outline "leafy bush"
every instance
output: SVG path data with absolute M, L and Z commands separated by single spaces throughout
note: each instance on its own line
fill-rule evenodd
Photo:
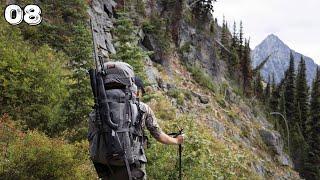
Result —
M 49 134 L 59 131 L 63 120 L 60 116 L 62 103 L 67 94 L 65 76 L 67 71 L 63 68 L 66 57 L 61 53 L 57 53 L 46 45 L 39 48 L 35 48 L 22 39 L 19 29 L 8 25 L 9 24 L 0 19 L 0 104 L 0 114 L 7 113 L 15 120 L 20 120 L 20 123 L 31 129 L 37 128 Z
M 212 135 L 210 130 L 206 126 L 201 124 L 192 115 L 179 115 L 173 114 L 175 109 L 167 99 L 163 96 L 159 95 L 158 98 L 150 102 L 150 107 L 155 110 L 155 114 L 159 119 L 158 121 L 164 132 L 168 133 L 177 131 L 179 126 L 184 128 L 187 139 L 184 145 L 182 162 L 183 166 L 183 175 L 185 179 L 212 179 L 257 179 L 257 177 L 251 169 L 250 165 L 251 161 L 249 156 L 246 152 L 236 149 L 231 150 L 222 143 L 216 140 Z M 149 179 L 178 179 L 178 163 L 177 146 L 169 146 L 158 143 L 152 138 L 149 138 L 151 146 L 146 152 L 148 158 L 147 171 Z
M 150 19 L 145 21 L 142 25 L 143 31 L 146 33 L 153 35 L 157 43 L 158 46 L 159 44 L 160 51 L 168 53 L 169 50 L 170 52 L 170 41 L 171 41 L 169 33 L 167 33 L 167 28 L 166 30 L 167 25 L 165 19 L 162 18 L 158 15 L 154 13 L 150 18 Z
M 60 99 L 64 99 L 63 108 L 48 108 L 49 114 L 51 109 L 63 111 L 59 117 L 54 117 L 60 121 L 56 124 L 54 135 L 58 134 L 67 129 L 78 129 L 83 126 L 87 115 L 91 109 L 92 99 L 89 78 L 85 71 L 92 67 L 92 40 L 88 23 L 88 15 L 87 10 L 88 6 L 88 2 L 83 0 L 72 0 L 66 1 L 62 0 L 48 1 L 18 0 L 15 2 L 23 7 L 29 4 L 36 4 L 41 7 L 43 20 L 39 26 L 30 26 L 26 23 L 22 23 L 18 26 L 10 26 L 10 30 L 15 29 L 15 32 L 19 32 L 17 36 L 27 42 L 23 46 L 30 46 L 30 50 L 36 51 L 44 46 L 48 46 L 63 55 L 64 57 L 58 57 L 54 54 L 50 61 L 55 64 L 60 63 L 57 70 L 63 69 L 64 72 L 59 79 L 64 81 L 68 79 L 64 88 L 68 92 L 60 92 L 65 95 Z M 39 123 L 39 130 L 43 130 L 48 134 L 53 136 L 52 132 L 44 130 L 42 123 Z M 38 59 L 49 58 L 45 55 L 39 55 Z M 48 92 L 57 90 L 60 88 L 50 88 Z M 33 117 L 39 113 L 32 111 Z M 42 105 L 34 101 L 34 105 Z M 84 138 L 83 134 L 76 138 Z M 44 118 L 44 123 L 49 118 Z M 14 40 L 10 42 L 14 44 Z M 23 120 L 24 118 L 19 118 Z
M 183 125 L 187 139 L 186 143 L 183 146 L 182 165 L 183 163 L 183 176 L 187 179 L 210 179 L 255 179 L 256 175 L 253 173 L 248 165 L 250 161 L 247 155 L 241 152 L 235 153 L 213 138 L 210 132 L 207 128 L 197 123 L 193 118 L 187 116 L 183 116 L 174 121 L 161 121 L 161 124 L 165 132 L 177 131 L 179 125 Z M 157 143 L 152 139 L 150 139 L 151 147 L 146 150 L 148 159 L 147 169 L 148 177 L 151 179 L 178 179 L 178 161 L 177 146 L 168 146 Z
M 174 120 L 176 117 L 176 110 L 172 105 L 162 94 L 158 93 L 155 97 L 150 103 L 152 104 L 150 107 L 156 111 L 154 112 L 156 117 L 161 119 L 162 120 Z
M 213 83 L 213 81 L 211 77 L 202 70 L 199 66 L 200 65 L 188 65 L 190 64 L 186 65 L 186 66 L 188 70 L 192 75 L 195 81 L 200 85 L 206 88 L 207 88 L 213 92 L 216 92 L 216 88 L 217 89 Z
M 89 162 L 87 150 L 88 143 L 84 142 L 71 145 L 59 139 L 52 139 L 41 133 L 34 131 L 27 132 L 26 134 L 18 131 L 11 126 L 8 120 L 4 121 L 1 117 L 0 126 L 0 133 L 5 130 L 10 133 L 0 134 L 0 139 L 6 140 L 0 147 L 5 150 L 0 155 L 1 160 L 0 167 L 0 179 L 92 179 L 96 178 L 96 175 L 90 162 Z
M 184 91 L 176 88 L 172 88 L 167 92 L 168 96 L 175 98 L 177 100 L 177 104 L 179 105 L 183 105 L 184 104 L 185 94 L 182 92 Z

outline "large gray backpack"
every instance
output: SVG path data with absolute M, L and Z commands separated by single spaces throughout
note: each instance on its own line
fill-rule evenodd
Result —
M 140 109 L 139 101 L 137 101 L 135 94 L 137 88 L 134 82 L 134 73 L 131 66 L 122 62 L 109 62 L 104 64 L 104 72 L 103 79 L 106 95 L 106 99 L 108 107 L 108 112 L 99 112 L 102 113 L 106 113 L 111 122 L 117 125 L 117 128 L 111 127 L 108 123 L 101 119 L 101 123 L 97 123 L 97 115 L 95 111 L 90 113 L 88 138 L 90 147 L 90 155 L 92 162 L 118 166 L 131 164 L 138 160 L 138 155 L 141 148 L 141 136 L 143 140 L 143 131 L 141 125 L 141 118 L 143 113 Z

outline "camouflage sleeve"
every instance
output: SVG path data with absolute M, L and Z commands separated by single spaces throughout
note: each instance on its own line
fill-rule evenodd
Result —
M 145 106 L 145 116 L 144 121 L 145 119 L 145 125 L 150 132 L 152 136 L 156 139 L 159 139 L 159 137 L 162 132 L 162 131 L 158 123 L 157 124 L 157 120 L 152 110 L 148 105 L 144 104 Z

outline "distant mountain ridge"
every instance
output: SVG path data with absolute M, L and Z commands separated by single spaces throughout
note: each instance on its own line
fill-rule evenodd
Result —
M 280 38 L 273 34 L 271 34 L 265 39 L 253 50 L 251 55 L 252 59 L 252 64 L 254 68 L 261 63 L 268 55 L 271 55 L 268 61 L 260 71 L 263 78 L 267 83 L 268 77 L 272 78 L 272 74 L 274 73 L 276 83 L 279 83 L 284 77 L 284 73 L 287 69 L 289 65 L 290 55 L 290 51 L 292 51 L 294 58 L 295 65 L 296 71 L 302 55 L 306 63 L 307 80 L 310 85 L 315 75 L 316 69 L 318 65 L 316 64 L 314 60 L 297 52 L 296 52 L 286 45 Z

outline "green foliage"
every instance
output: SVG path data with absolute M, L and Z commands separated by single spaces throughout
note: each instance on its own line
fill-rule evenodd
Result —
M 123 61 L 133 66 L 135 73 L 146 82 L 147 78 L 144 68 L 145 60 L 146 56 L 150 53 L 144 51 L 142 48 L 137 45 L 138 38 L 135 33 L 136 31 L 137 33 L 137 27 L 135 27 L 132 21 L 129 17 L 128 14 L 123 13 L 119 13 L 119 18 L 116 20 L 115 24 L 115 28 L 113 30 L 115 35 L 116 54 L 112 56 L 112 59 L 120 61 Z
M 8 134 L 0 134 L 0 139 L 9 139 L 5 136 L 10 136 L 15 133 L 15 138 L 9 138 L 11 141 L 5 141 L 5 146 L 1 146 L 4 152 L 0 154 L 1 161 L 0 166 L 0 175 L 1 179 L 95 179 L 95 173 L 91 165 L 86 152 L 88 144 L 83 142 L 74 144 L 68 144 L 61 140 L 57 139 L 50 139 L 42 133 L 31 131 L 24 134 L 23 133 L 14 131 L 14 129 L 10 129 Z M 2 123 L 1 130 L 8 129 L 10 123 L 6 122 Z
M 170 41 L 171 39 L 169 34 L 167 31 L 166 26 L 167 28 L 167 23 L 165 19 L 162 18 L 158 15 L 154 13 L 150 18 L 150 19 L 145 21 L 142 26 L 144 32 L 149 34 L 153 35 L 160 49 L 161 53 L 170 51 Z
M 270 108 L 278 112 L 279 112 L 279 108 L 280 92 L 280 88 L 279 88 L 276 86 L 274 74 L 272 76 L 271 93 L 271 98 L 270 96 L 269 104 L 268 104 Z
M 320 177 L 320 155 L 319 157 L 320 151 L 320 147 L 319 143 L 320 139 L 319 131 L 320 127 L 320 93 L 320 70 L 318 67 L 317 69 L 316 76 L 313 82 L 311 95 L 310 116 L 306 124 L 306 134 L 308 145 L 309 145 L 307 149 L 307 156 L 304 169 L 304 177 L 307 179 L 319 179 Z
M 86 116 L 90 110 L 91 97 L 89 78 L 86 72 L 92 65 L 92 46 L 91 37 L 87 22 L 88 17 L 87 12 L 87 1 L 83 0 L 75 0 L 65 1 L 61 0 L 36 2 L 29 0 L 18 0 L 17 2 L 20 6 L 24 6 L 28 4 L 38 4 L 42 10 L 43 22 L 38 26 L 30 26 L 24 23 L 18 26 L 20 27 L 22 36 L 29 42 L 37 48 L 47 44 L 56 51 L 63 52 L 66 56 L 62 59 L 60 61 L 66 69 L 64 70 L 68 72 L 65 76 L 67 81 L 66 88 L 68 92 L 63 94 L 67 95 L 63 99 L 62 115 L 56 119 L 61 119 L 55 132 L 55 135 L 67 129 L 81 129 L 81 127 L 86 126 Z M 78 137 L 71 137 L 78 139 L 83 139 L 86 134 L 80 133 Z
M 229 56 L 229 55 L 224 48 L 230 49 L 229 48 L 229 40 L 228 36 L 229 32 L 227 21 L 226 23 L 224 19 L 223 22 L 221 33 L 221 37 L 220 41 L 221 43 L 224 47 L 225 48 L 221 47 L 220 50 L 220 55 L 221 59 L 227 62 L 228 62 L 230 57 Z
M 144 16 L 145 14 L 145 8 L 146 10 L 145 4 L 143 0 L 137 0 L 136 11 L 140 14 Z
M 195 15 L 196 17 L 200 19 L 202 18 L 206 18 L 210 15 L 212 15 L 213 11 L 213 3 L 217 1 L 215 0 L 193 0 L 195 1 L 191 1 L 192 11 Z
M 263 99 L 267 106 L 269 105 L 269 102 L 271 94 L 271 85 L 270 76 L 269 76 L 267 84 L 265 89 L 264 90 Z
M 89 79 L 87 72 L 88 69 L 92 68 L 92 44 L 90 32 L 85 24 L 80 23 L 75 25 L 72 33 L 73 34 L 67 47 L 66 52 L 70 60 L 67 67 L 72 73 L 68 75 L 68 83 L 67 87 L 69 91 L 69 96 L 65 99 L 63 109 L 63 115 L 66 119 L 65 123 L 63 124 L 65 128 L 63 129 L 76 129 L 78 132 L 76 137 L 71 137 L 69 138 L 81 139 L 85 139 L 86 133 L 81 132 L 82 127 L 86 127 L 86 118 L 89 113 L 92 109 L 91 106 L 93 102 L 92 94 Z
M 191 100 L 192 98 L 192 93 L 190 91 L 182 89 L 174 88 L 170 88 L 172 89 L 169 89 L 167 93 L 168 95 L 169 96 L 176 99 L 177 100 L 177 104 L 179 105 L 183 105 L 185 100 Z
M 194 80 L 202 86 L 208 89 L 213 92 L 216 92 L 216 87 L 213 83 L 213 82 L 212 78 L 201 69 L 199 65 L 191 65 L 187 64 L 186 66 L 188 70 L 192 75 Z
M 155 111 L 155 115 L 156 117 L 161 119 L 162 120 L 168 121 L 170 120 L 174 120 L 176 116 L 176 109 L 173 107 L 172 106 L 164 96 L 160 94 L 157 94 L 153 100 L 157 102 L 156 110 Z
M 236 79 L 240 78 L 236 76 L 241 73 L 239 73 L 239 58 L 237 53 L 236 48 L 232 47 L 231 54 L 231 56 L 227 62 L 229 74 L 231 78 Z
M 190 42 L 186 42 L 179 50 L 179 51 L 181 54 L 185 53 L 189 53 L 191 48 L 192 42 L 188 41 Z
M 263 89 L 262 78 L 260 74 L 260 72 L 255 79 L 254 82 L 254 92 L 255 96 L 256 96 L 260 99 L 262 100 L 263 96 Z
M 172 88 L 167 92 L 168 96 L 175 98 L 177 100 L 177 104 L 179 105 L 183 105 L 184 104 L 184 100 L 185 98 L 184 94 L 181 90 L 174 88 Z
M 249 43 L 249 41 L 246 41 L 242 58 L 240 58 L 240 66 L 242 78 L 242 85 L 245 95 L 250 96 L 252 93 L 252 89 L 253 71 L 251 65 L 251 51 Z
M 301 129 L 302 129 L 303 135 L 306 135 L 306 123 L 308 118 L 309 112 L 309 90 L 306 77 L 306 67 L 304 59 L 301 56 L 301 60 L 299 65 L 298 72 L 296 80 L 296 105 L 298 112 L 297 111 L 298 115 L 297 114 L 298 121 L 297 121 Z
M 193 118 L 187 116 L 183 116 L 173 121 L 163 121 L 162 126 L 166 132 L 175 131 L 179 125 L 183 124 L 186 136 L 189 138 L 183 146 L 183 153 L 182 157 L 183 171 L 183 177 L 189 179 L 203 179 L 204 177 L 207 179 L 240 179 L 257 178 L 247 165 L 250 158 L 244 153 L 234 154 L 221 143 L 215 140 L 207 128 L 197 123 Z M 178 163 L 177 147 L 171 146 L 163 146 L 151 139 L 151 148 L 146 150 L 148 159 L 147 171 L 149 179 L 178 179 Z
M 36 3 L 32 0 L 17 0 L 17 4 L 23 7 L 29 4 L 37 4 L 41 7 L 42 11 L 43 20 L 40 26 L 30 26 L 24 23 L 20 27 L 23 35 L 25 39 L 29 40 L 32 44 L 40 46 L 44 44 L 47 44 L 57 50 L 67 51 L 69 47 L 65 45 L 70 43 L 70 39 L 73 35 L 74 27 L 79 23 L 85 23 L 87 20 L 87 2 L 84 0 L 72 0 L 66 1 L 62 0 L 48 1 L 43 1 Z
M 285 90 L 284 94 L 285 98 L 285 113 L 286 117 L 292 126 L 295 122 L 294 116 L 296 112 L 295 99 L 295 77 L 294 62 L 294 58 L 292 53 L 290 53 L 290 64 L 288 69 L 285 74 L 286 78 L 285 83 Z
M 7 113 L 15 120 L 19 120 L 26 128 L 34 129 L 36 128 L 49 134 L 53 134 L 58 131 L 63 120 L 60 116 L 61 114 L 61 108 L 63 99 L 67 96 L 66 81 L 64 77 L 66 73 L 63 67 L 66 57 L 61 53 L 57 53 L 47 46 L 44 46 L 37 48 L 24 41 L 21 37 L 19 29 L 17 29 L 9 25 L 1 19 L 0 22 L 0 94 L 0 114 Z

